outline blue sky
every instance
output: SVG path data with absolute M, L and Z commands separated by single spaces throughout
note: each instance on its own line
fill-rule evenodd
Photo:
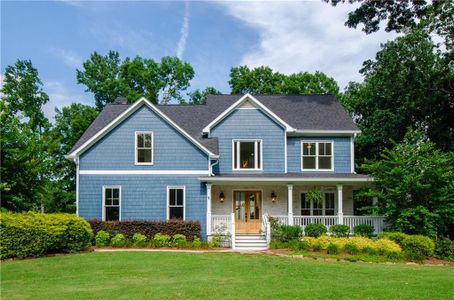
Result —
M 189 90 L 213 86 L 226 93 L 230 90 L 228 84 L 230 66 L 246 65 L 252 67 L 267 65 L 278 71 L 289 74 L 294 72 L 319 70 L 336 79 L 342 88 L 351 80 L 362 80 L 357 71 L 365 59 L 373 58 L 381 43 L 393 38 L 392 34 L 381 32 L 367 36 L 358 29 L 349 29 L 343 25 L 347 14 L 353 7 L 347 4 L 334 8 L 321 1 L 291 2 L 160 2 L 81 2 L 74 1 L 41 2 L 13 2 L 1 1 L 1 74 L 7 65 L 12 64 L 18 59 L 31 59 L 38 71 L 51 100 L 44 109 L 47 116 L 53 116 L 54 107 L 61 107 L 74 102 L 94 104 L 92 94 L 84 92 L 84 86 L 76 84 L 76 68 L 80 68 L 83 61 L 94 51 L 104 54 L 109 50 L 117 50 L 123 58 L 138 55 L 157 60 L 166 55 L 178 55 L 193 66 L 196 73 Z

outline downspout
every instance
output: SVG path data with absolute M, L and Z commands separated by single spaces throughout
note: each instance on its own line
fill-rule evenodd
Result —
M 211 164 L 211 159 L 210 162 L 210 176 L 214 176 L 213 169 L 213 167 L 217 165 L 218 163 L 219 165 L 219 159 L 214 162 L 216 163 Z
M 74 159 L 74 161 L 76 165 L 76 215 L 79 216 L 79 158 L 76 156 Z

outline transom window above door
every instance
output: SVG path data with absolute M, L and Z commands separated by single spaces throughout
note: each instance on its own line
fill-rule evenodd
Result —
M 330 142 L 306 141 L 301 141 L 301 162 L 302 170 L 311 170 L 332 171 L 334 162 L 333 147 L 333 142 L 329 141 Z
M 233 140 L 232 150 L 233 156 L 233 170 L 262 170 L 262 140 Z
M 143 131 L 139 131 L 135 133 L 135 165 L 153 165 L 153 132 L 149 131 L 145 132 Z

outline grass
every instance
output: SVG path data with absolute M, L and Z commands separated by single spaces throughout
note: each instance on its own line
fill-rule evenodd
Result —
M 293 259 L 255 254 L 217 253 L 198 254 L 194 253 L 113 252 L 115 253 L 89 253 L 16 261 L 2 262 L 1 267 L 1 299 L 148 299 L 288 299 L 428 299 L 454 299 L 454 267 L 397 265 L 339 262 L 325 262 Z

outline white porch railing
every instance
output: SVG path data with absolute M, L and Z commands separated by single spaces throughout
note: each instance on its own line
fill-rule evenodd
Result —
M 381 216 L 344 216 L 344 224 L 349 226 L 350 227 L 350 231 L 353 232 L 353 227 L 359 224 L 363 224 L 372 225 L 374 228 L 374 234 L 378 234 L 382 232 L 386 224 L 385 221 L 385 217 Z
M 300 225 L 303 229 L 304 231 L 305 226 L 309 224 L 316 224 L 316 223 L 325 225 L 328 229 L 329 231 L 330 226 L 334 225 L 338 223 L 338 217 L 336 216 L 294 216 L 294 224 L 296 225 Z
M 212 215 L 211 218 L 211 233 L 214 234 L 223 234 L 225 235 L 230 234 L 231 230 L 231 215 Z
M 374 235 L 382 232 L 386 224 L 385 221 L 385 217 L 381 216 L 350 216 L 346 215 L 348 216 L 343 216 L 343 224 L 348 225 L 350 228 L 351 233 L 353 233 L 353 227 L 359 224 L 365 224 L 374 226 Z M 294 216 L 293 221 L 294 225 L 299 225 L 304 229 L 306 225 L 316 223 L 325 225 L 329 229 L 331 225 L 339 224 L 339 216 Z M 288 225 L 288 216 L 279 215 L 277 216 L 271 216 L 274 218 L 281 224 Z

